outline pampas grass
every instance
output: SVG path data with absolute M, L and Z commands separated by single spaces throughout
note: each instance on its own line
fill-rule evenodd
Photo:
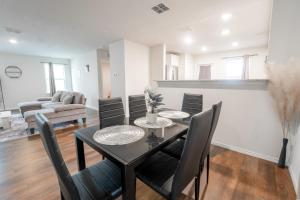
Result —
M 284 138 L 287 138 L 289 133 L 290 133 L 291 129 L 295 128 L 295 123 L 298 127 L 299 122 L 294 123 L 296 122 L 300 111 L 300 61 L 294 59 L 285 64 L 268 64 L 266 69 L 269 80 L 268 88 L 271 95 L 274 101 L 274 104 L 281 122 L 283 135 Z

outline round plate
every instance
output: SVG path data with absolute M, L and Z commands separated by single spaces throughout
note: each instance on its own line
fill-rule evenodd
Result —
M 172 125 L 173 125 L 173 123 L 170 119 L 159 117 L 157 117 L 157 122 L 155 123 L 149 123 L 146 118 L 147 117 L 141 117 L 143 118 L 139 118 L 134 121 L 134 124 L 141 127 L 146 128 L 161 128 L 168 127 Z
M 102 129 L 97 131 L 93 136 L 93 138 L 96 142 L 107 145 L 122 145 L 132 143 L 139 140 L 143 138 L 145 133 L 144 130 L 138 127 L 129 125 L 120 125 L 116 126 L 113 126 Z
M 171 119 L 181 119 L 186 118 L 190 116 L 188 113 L 180 111 L 163 111 L 158 113 L 159 115 L 159 116 Z

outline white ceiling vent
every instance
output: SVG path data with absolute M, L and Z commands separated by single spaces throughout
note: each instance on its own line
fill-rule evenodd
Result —
M 160 14 L 170 9 L 165 5 L 162 3 L 161 3 L 157 5 L 152 7 L 152 10 L 159 14 Z
M 17 34 L 20 34 L 21 32 L 22 31 L 15 28 L 9 27 L 5 27 L 6 32 Z

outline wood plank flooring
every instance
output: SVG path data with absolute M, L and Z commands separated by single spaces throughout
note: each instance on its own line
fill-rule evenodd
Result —
M 296 198 L 289 173 L 287 169 L 280 169 L 273 163 L 263 160 L 214 146 L 212 149 L 210 177 L 208 186 L 206 186 L 204 172 L 201 179 L 201 187 L 202 199 L 207 200 L 296 200 Z M 4 143 L 0 143 L 0 200 L 30 200 L 35 199 L 44 200 L 56 200 L 60 198 L 59 193 L 59 188 L 54 170 L 44 150 L 41 142 L 39 136 L 35 136 L 28 139 L 22 139 Z M 73 131 L 83 126 L 79 124 L 73 127 L 56 130 L 59 144 L 64 158 L 71 173 L 76 173 L 77 169 L 74 138 Z M 137 200 L 161 200 L 163 198 L 141 182 L 137 181 Z M 100 160 L 101 156 L 86 145 L 85 147 L 86 158 L 88 166 Z M 188 195 L 182 195 L 181 200 L 193 199 L 194 187 L 191 185 L 183 192 Z M 98 123 L 97 113 L 93 112 L 89 114 L 86 126 L 94 125 Z

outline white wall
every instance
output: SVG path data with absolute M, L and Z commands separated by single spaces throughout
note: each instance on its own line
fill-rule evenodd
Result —
M 21 102 L 30 101 L 36 100 L 37 98 L 42 97 L 49 96 L 46 93 L 46 85 L 45 74 L 42 62 L 48 62 L 68 64 L 71 62 L 67 59 L 60 59 L 32 56 L 21 55 L 6 53 L 0 53 L 0 74 L 3 90 L 6 109 L 18 109 L 17 104 Z M 14 65 L 20 67 L 23 72 L 22 77 L 18 79 L 12 79 L 6 76 L 4 70 L 9 65 Z
M 213 89 L 201 89 L 195 88 L 191 89 L 187 88 L 158 88 L 158 92 L 163 93 L 164 100 L 163 100 L 167 107 L 177 109 L 181 109 L 183 94 L 188 93 L 203 94 L 204 109 L 208 109 L 214 104 L 222 100 L 223 102 L 219 123 L 213 138 L 213 143 L 221 146 L 247 154 L 269 160 L 275 162 L 278 160 L 282 139 L 281 129 L 279 121 L 273 110 L 271 97 L 266 90 L 247 90 Z
M 298 0 L 273 0 L 273 8 L 272 13 L 271 28 L 269 46 L 269 61 L 272 62 L 281 62 L 279 63 L 285 62 L 292 57 L 300 58 L 300 52 L 299 48 L 300 40 L 299 33 L 300 35 L 300 28 L 299 24 L 300 14 L 299 15 L 300 1 Z
M 124 49 L 125 49 L 124 45 L 124 40 L 119 40 L 109 45 L 110 62 L 111 70 L 111 89 L 112 97 L 122 97 L 124 103 L 125 97 L 126 99 L 125 92 L 125 56 Z
M 165 44 L 161 44 L 161 45 L 154 46 L 150 48 L 150 77 L 151 83 L 149 83 L 153 86 L 156 86 L 156 84 L 155 80 L 163 80 L 165 71 L 164 71 L 166 63 L 166 46 Z
M 128 96 L 131 95 L 136 95 L 143 94 L 145 89 L 145 88 L 149 86 L 149 74 L 150 54 L 149 47 L 145 45 L 125 40 L 125 77 L 126 87 L 125 85 L 126 93 L 126 107 L 128 107 Z M 128 109 L 126 109 L 127 111 L 127 115 L 128 113 Z
M 76 91 L 83 93 L 87 99 L 86 106 L 94 109 L 98 109 L 99 90 L 98 73 L 97 52 L 96 50 L 89 52 L 75 58 L 71 59 L 72 78 L 73 86 L 73 90 Z M 88 73 L 86 70 L 86 65 L 90 65 L 90 70 Z
M 285 63 L 291 58 L 300 59 L 300 36 L 300 28 L 299 23 L 300 15 L 299 11 L 300 5 L 300 0 L 273 0 L 273 6 L 272 17 L 270 38 L 269 45 L 269 62 L 281 63 Z M 294 144 L 291 161 L 289 168 L 295 189 L 298 195 L 298 198 L 300 198 L 300 131 L 298 128 L 298 132 L 296 136 L 292 138 L 293 141 L 288 142 Z
M 149 84 L 149 72 L 150 54 L 149 47 L 145 45 L 140 44 L 126 40 L 120 40 L 109 45 L 110 51 L 110 60 L 112 75 L 112 96 L 117 97 L 119 96 L 123 98 L 124 106 L 128 116 L 128 96 L 130 95 L 143 94 L 144 90 Z
M 192 67 L 196 67 L 201 64 L 211 64 L 211 77 L 213 80 L 217 80 L 224 79 L 224 75 L 226 74 L 224 65 L 224 61 L 223 58 L 226 57 L 242 56 L 248 54 L 259 54 L 253 58 L 254 63 L 253 64 L 249 70 L 249 79 L 266 79 L 265 68 L 265 59 L 267 55 L 268 50 L 267 47 L 259 47 L 257 48 L 252 48 L 234 51 L 229 51 L 217 53 L 207 54 L 200 55 L 194 56 L 194 66 Z M 195 68 L 193 74 L 197 76 L 199 71 Z M 195 80 L 199 77 L 194 77 Z

